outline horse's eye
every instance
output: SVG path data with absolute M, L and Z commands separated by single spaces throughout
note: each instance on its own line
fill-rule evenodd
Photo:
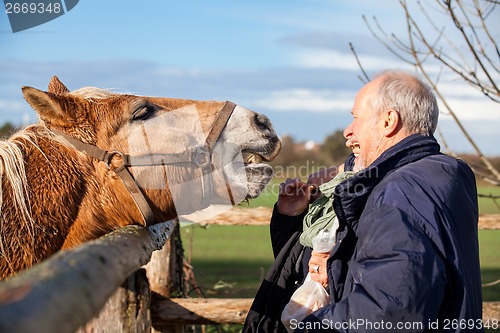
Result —
M 154 108 L 151 106 L 142 106 L 138 108 L 133 112 L 133 117 L 132 119 L 133 121 L 138 120 L 145 120 L 149 118 L 153 113 L 154 112 Z

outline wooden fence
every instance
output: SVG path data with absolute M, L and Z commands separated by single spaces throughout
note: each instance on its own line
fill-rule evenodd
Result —
M 183 332 L 183 325 L 202 324 L 243 323 L 253 299 L 204 299 L 178 298 L 183 295 L 181 248 L 179 246 L 179 230 L 176 221 L 170 221 L 148 228 L 128 226 L 74 249 L 61 252 L 40 264 L 0 284 L 0 332 L 48 333 L 121 332 Z M 244 225 L 268 225 L 271 213 L 269 209 L 235 209 L 204 223 L 211 224 Z M 500 302 L 485 302 L 483 308 L 483 320 L 500 319 Z M 500 215 L 480 216 L 480 229 L 500 229 Z

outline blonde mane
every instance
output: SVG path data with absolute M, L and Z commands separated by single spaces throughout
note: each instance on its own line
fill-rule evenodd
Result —
M 121 94 L 111 92 L 110 90 L 107 90 L 95 87 L 84 87 L 77 90 L 70 92 L 71 95 L 74 95 L 82 97 L 86 99 L 92 100 L 95 99 L 104 99 L 112 97 Z
M 45 126 L 37 125 L 31 125 L 11 136 L 8 140 L 0 141 L 0 228 L 2 228 L 4 223 L 3 200 L 3 193 L 5 189 L 6 183 L 10 184 L 12 192 L 13 205 L 17 213 L 21 218 L 21 227 L 27 230 L 27 237 L 24 241 L 26 247 L 33 247 L 35 239 L 35 225 L 30 208 L 28 185 L 27 181 L 24 157 L 23 153 L 28 145 L 33 146 L 45 155 L 40 148 L 37 142 L 37 137 L 53 137 L 53 133 L 48 130 Z M 5 249 L 4 240 L 0 238 L 0 254 L 8 260 Z

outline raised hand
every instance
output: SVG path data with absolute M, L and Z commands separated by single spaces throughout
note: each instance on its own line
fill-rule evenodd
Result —
M 311 199 L 311 193 L 315 187 L 304 182 L 298 178 L 288 178 L 285 182 L 280 184 L 277 206 L 278 212 L 285 215 L 296 216 L 301 214 L 308 209 L 309 203 Z

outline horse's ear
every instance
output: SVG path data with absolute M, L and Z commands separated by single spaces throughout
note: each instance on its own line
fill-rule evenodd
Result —
M 43 121 L 52 124 L 60 125 L 61 126 L 68 125 L 75 122 L 75 117 L 70 106 L 75 103 L 70 96 L 66 95 L 65 96 L 59 95 L 49 92 L 45 92 L 32 87 L 23 86 L 22 91 L 25 99 L 38 114 Z
M 61 82 L 57 76 L 53 76 L 48 86 L 48 92 L 50 92 L 56 94 L 62 94 L 70 92 L 70 90 Z

